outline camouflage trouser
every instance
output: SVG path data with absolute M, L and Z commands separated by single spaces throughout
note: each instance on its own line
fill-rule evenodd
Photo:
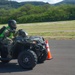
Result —
M 6 49 L 7 47 L 8 56 L 6 57 L 12 58 L 10 56 L 10 52 L 12 45 L 13 42 L 12 39 L 8 38 L 6 38 L 2 40 L 2 44 L 3 44 Z

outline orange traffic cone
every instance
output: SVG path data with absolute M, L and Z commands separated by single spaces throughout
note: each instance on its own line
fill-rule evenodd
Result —
M 48 40 L 46 40 L 46 48 L 48 53 L 47 57 L 47 61 L 48 60 L 52 59 L 52 57 L 49 46 Z

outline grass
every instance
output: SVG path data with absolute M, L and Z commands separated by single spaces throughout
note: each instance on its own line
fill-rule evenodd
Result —
M 75 39 L 75 20 L 71 21 L 66 21 L 52 22 L 48 22 L 38 23 L 34 23 L 22 24 L 18 24 L 18 29 L 23 29 L 27 31 L 29 35 L 39 35 L 45 37 L 43 38 L 57 39 Z M 0 26 L 1 26 L 1 25 L 0 24 Z

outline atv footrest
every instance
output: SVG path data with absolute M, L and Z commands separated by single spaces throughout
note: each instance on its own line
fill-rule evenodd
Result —
M 0 58 L 0 60 L 11 60 L 11 58 Z

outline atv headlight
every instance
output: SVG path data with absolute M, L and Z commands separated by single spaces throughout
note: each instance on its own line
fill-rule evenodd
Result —
M 34 44 L 36 44 L 36 41 L 31 42 Z

